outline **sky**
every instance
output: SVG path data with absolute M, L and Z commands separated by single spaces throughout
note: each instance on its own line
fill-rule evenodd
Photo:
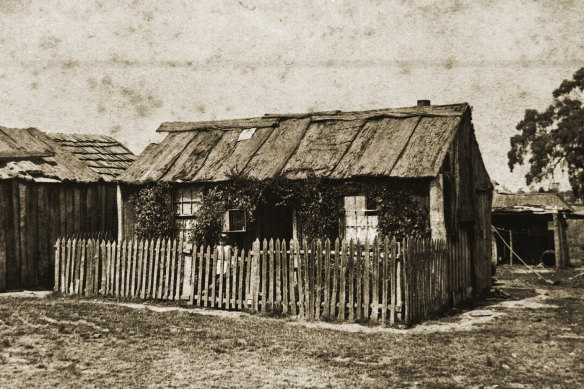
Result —
M 507 163 L 509 140 L 527 108 L 543 110 L 552 102 L 552 91 L 584 65 L 584 0 L 505 1 L 501 0 L 343 1 L 339 0 L 291 1 L 220 0 L 208 1 L 66 1 L 0 0 L 0 125 L 8 127 L 36 127 L 45 132 L 94 133 L 112 135 L 138 154 L 148 143 L 160 141 L 164 135 L 154 132 L 163 121 L 191 121 L 253 117 L 265 114 L 330 110 L 362 110 L 415 105 L 418 99 L 430 99 L 433 104 L 470 103 L 477 139 L 491 178 L 513 190 L 525 187 L 524 168 L 510 172 Z M 568 189 L 565 179 L 559 179 L 563 189 Z

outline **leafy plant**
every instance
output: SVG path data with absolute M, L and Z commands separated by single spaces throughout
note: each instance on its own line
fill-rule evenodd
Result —
M 139 239 L 165 238 L 172 237 L 175 229 L 174 212 L 172 204 L 172 186 L 167 183 L 157 183 L 148 185 L 142 188 L 136 193 L 130 197 L 130 202 L 134 208 L 136 216 L 136 234 Z
M 526 158 L 531 168 L 525 177 L 528 185 L 534 182 L 541 182 L 544 178 L 553 177 L 554 172 L 558 166 L 567 167 L 570 183 L 575 195 L 581 198 L 584 193 L 584 67 L 573 74 L 572 80 L 565 80 L 561 83 L 560 87 L 553 91 L 553 102 L 543 113 L 533 109 L 526 109 L 524 119 L 517 124 L 516 129 L 521 133 L 510 138 L 511 149 L 508 153 L 508 163 L 511 170 L 517 165 L 523 164 Z

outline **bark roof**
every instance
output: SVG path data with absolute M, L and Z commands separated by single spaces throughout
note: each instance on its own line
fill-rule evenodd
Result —
M 95 172 L 101 176 L 107 182 L 112 181 L 116 178 L 132 164 L 136 157 L 132 152 L 119 142 L 112 137 L 101 135 L 49 133 L 48 136 L 50 137 L 62 147 L 73 154 Z
M 41 182 L 56 182 L 69 181 L 87 183 L 91 182 L 106 181 L 109 174 L 100 173 L 99 169 L 95 169 L 88 159 L 81 158 L 76 155 L 78 148 L 89 148 L 89 145 L 81 146 L 63 145 L 57 138 L 66 138 L 59 134 L 48 135 L 34 128 L 19 129 L 0 127 L 0 180 L 16 178 Z M 110 137 L 87 135 L 86 141 L 90 138 L 94 140 L 99 139 L 104 142 L 114 142 L 124 150 L 124 154 L 130 152 Z M 96 150 L 91 155 L 102 155 L 100 151 Z M 110 150 L 109 154 L 117 154 Z
M 522 212 L 545 213 L 550 213 L 560 211 L 572 212 L 573 208 L 566 203 L 555 193 L 517 193 L 511 194 L 495 193 L 493 199 L 493 212 Z
M 118 179 L 123 182 L 136 184 L 159 181 L 176 182 L 209 182 L 226 181 L 232 173 L 242 173 L 254 178 L 265 179 L 281 175 L 290 179 L 302 179 L 311 174 L 332 179 L 346 179 L 356 177 L 391 177 L 408 178 L 435 177 L 438 173 L 448 149 L 464 117 L 470 118 L 470 108 L 467 103 L 452 105 L 413 107 L 355 112 L 334 111 L 296 114 L 267 114 L 261 118 L 199 122 L 166 122 L 157 131 L 169 133 L 157 147 L 147 148 Z

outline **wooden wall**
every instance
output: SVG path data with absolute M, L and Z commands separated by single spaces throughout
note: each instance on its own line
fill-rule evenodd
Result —
M 491 262 L 492 242 L 491 221 L 492 187 L 489 176 L 485 169 L 469 115 L 462 122 L 455 138 L 449 150 L 442 168 L 444 208 L 448 238 L 456 240 L 468 238 L 471 246 L 472 274 L 473 289 L 475 293 L 481 294 L 489 290 L 491 279 Z
M 102 232 L 115 238 L 117 233 L 116 202 L 116 184 L 106 184 L 40 183 L 18 180 L 0 181 L 0 291 L 8 289 L 52 287 L 53 281 L 54 244 L 59 236 L 69 236 L 81 234 Z

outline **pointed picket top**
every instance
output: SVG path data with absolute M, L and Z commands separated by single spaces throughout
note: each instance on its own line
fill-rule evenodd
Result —
M 274 242 L 273 238 L 270 238 L 269 243 L 269 250 L 272 251 L 274 250 Z
M 260 248 L 264 251 L 267 251 L 268 249 L 268 242 L 266 238 L 264 238 L 262 244 L 262 248 Z

